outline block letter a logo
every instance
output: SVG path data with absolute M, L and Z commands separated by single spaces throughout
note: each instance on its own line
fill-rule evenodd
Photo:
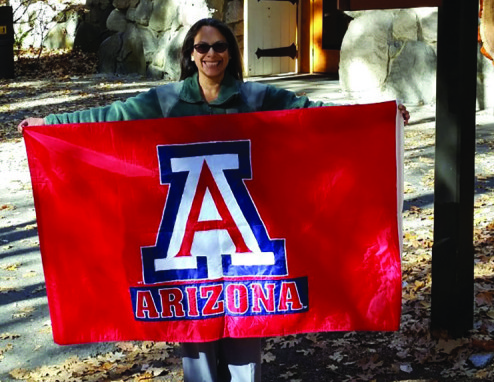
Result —
M 158 146 L 161 184 L 169 184 L 169 190 L 155 246 L 141 248 L 145 284 L 181 280 L 214 279 L 231 276 L 287 276 L 287 266 L 283 239 L 271 240 L 243 180 L 251 178 L 250 141 L 236 141 L 177 145 L 168 145 Z

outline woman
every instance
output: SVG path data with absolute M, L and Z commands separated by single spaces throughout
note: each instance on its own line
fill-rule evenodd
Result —
M 202 19 L 192 26 L 187 34 L 182 48 L 181 67 L 181 82 L 157 87 L 123 102 L 118 101 L 106 107 L 64 114 L 53 114 L 43 118 L 27 118 L 17 126 L 20 133 L 25 126 L 50 124 L 130 120 L 160 118 L 171 116 L 183 116 L 240 112 L 278 110 L 322 106 L 323 102 L 310 102 L 307 97 L 297 97 L 294 93 L 268 85 L 250 82 L 244 83 L 241 56 L 235 36 L 227 26 L 215 19 Z M 404 106 L 399 105 L 406 125 L 410 116 Z
M 235 36 L 227 26 L 215 19 L 202 19 L 192 26 L 185 38 L 181 53 L 181 82 L 156 87 L 124 102 L 117 102 L 105 107 L 63 114 L 52 114 L 44 118 L 27 118 L 20 123 L 17 129 L 21 132 L 25 126 L 49 124 L 115 121 L 171 117 L 290 109 L 323 106 L 323 102 L 312 102 L 306 97 L 297 97 L 294 93 L 268 85 L 243 81 L 243 72 L 241 56 Z M 205 343 L 182 343 L 184 375 L 184 381 L 260 381 L 261 343 L 260 338 L 228 339 Z M 409 117 L 405 107 L 400 105 L 403 116 L 406 124 Z

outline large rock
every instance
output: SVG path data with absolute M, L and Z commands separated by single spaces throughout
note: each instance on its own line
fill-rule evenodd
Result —
M 171 29 L 172 25 L 177 18 L 178 12 L 178 8 L 171 0 L 166 2 L 158 2 L 154 4 L 153 11 L 149 20 L 149 28 L 155 31 L 160 32 Z
M 150 0 L 141 0 L 137 6 L 136 9 L 135 18 L 135 22 L 138 24 L 146 26 L 149 24 L 149 20 L 150 20 L 153 9 L 153 2 Z
M 84 21 L 104 27 L 106 26 L 106 21 L 113 8 L 110 0 L 93 0 L 91 1 L 87 1 L 86 6 L 90 8 L 90 12 L 84 14 Z
M 211 13 L 210 17 L 212 17 L 220 20 L 224 20 L 224 14 L 223 10 L 226 2 L 225 0 L 206 0 L 206 5 L 209 9 Z
M 121 10 L 125 10 L 129 8 L 130 6 L 131 0 L 113 0 L 113 3 L 112 3 L 115 8 Z
M 158 48 L 159 39 L 158 34 L 151 29 L 150 28 L 138 27 L 138 29 L 142 43 L 145 61 L 150 63 L 154 58 L 155 54 Z
M 122 47 L 117 57 L 116 74 L 135 74 L 146 75 L 146 61 L 145 59 L 143 43 L 140 31 L 136 25 L 129 24 L 126 31 L 122 34 Z
M 235 23 L 243 20 L 243 16 L 244 8 L 243 1 L 239 0 L 234 0 L 227 3 L 225 18 L 225 22 L 229 24 L 231 23 Z
M 398 55 L 389 61 L 390 63 L 384 89 L 386 98 L 395 98 L 410 104 L 418 104 L 429 103 L 435 100 L 436 70 L 436 54 L 432 47 L 421 41 L 405 41 Z
M 173 33 L 172 32 L 161 35 L 158 45 L 159 47 L 151 64 L 148 69 L 148 75 L 157 78 L 162 78 L 164 77 L 173 80 L 178 80 L 180 76 L 180 54 L 181 48 L 187 29 L 183 28 Z
M 108 17 L 106 24 L 108 30 L 116 32 L 124 32 L 127 28 L 128 21 L 127 21 L 125 13 L 117 9 L 114 9 L 110 14 Z
M 112 35 L 112 32 L 105 28 L 100 27 L 99 25 L 87 22 L 81 22 L 77 28 L 74 41 L 74 47 L 75 47 L 85 52 L 89 52 L 96 53 L 100 49 L 100 45 L 108 38 Z
M 419 39 L 435 47 L 437 43 L 437 29 L 438 13 L 436 8 L 417 8 L 414 10 L 418 16 L 420 22 L 421 36 L 419 30 Z
M 418 14 L 415 9 L 385 11 L 381 10 L 356 13 L 351 14 L 355 18 L 350 24 L 342 43 L 339 73 L 341 88 L 353 98 L 361 102 L 397 99 L 409 104 L 417 104 L 430 103 L 435 100 L 435 69 L 436 65 L 435 38 L 429 34 L 431 19 L 430 14 Z M 427 40 L 423 35 L 427 31 Z M 422 24 L 424 18 L 427 22 Z
M 88 12 L 83 14 L 75 35 L 74 46 L 86 52 L 98 52 L 100 45 L 114 33 L 107 28 L 107 20 L 113 9 L 110 0 L 87 0 L 86 5 L 91 10 Z
M 128 74 L 135 74 L 146 75 L 146 62 L 144 52 L 144 47 L 140 31 L 136 25 L 129 24 L 125 32 L 118 33 L 105 40 L 101 45 L 98 54 L 99 62 L 98 71 L 105 73 Z
M 103 73 L 116 73 L 116 67 L 118 54 L 122 47 L 122 37 L 123 33 L 117 33 L 106 39 L 102 42 L 99 48 L 98 55 L 98 72 Z

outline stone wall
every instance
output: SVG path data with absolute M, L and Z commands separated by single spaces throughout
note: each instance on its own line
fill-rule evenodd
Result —
M 125 74 L 134 73 L 154 78 L 179 79 L 179 54 L 184 37 L 190 26 L 203 17 L 213 17 L 224 21 L 234 30 L 241 45 L 243 40 L 243 0 L 112 0 L 86 0 L 89 11 L 86 18 L 80 26 L 76 38 L 76 45 L 83 47 L 98 46 L 99 62 L 99 72 Z

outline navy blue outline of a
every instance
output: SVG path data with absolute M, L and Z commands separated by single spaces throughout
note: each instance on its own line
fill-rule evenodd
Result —
M 169 184 L 169 188 L 155 246 L 141 247 L 141 252 L 143 268 L 143 279 L 145 284 L 152 284 L 171 281 L 192 280 L 201 280 L 208 279 L 207 260 L 204 256 L 197 256 L 197 268 L 187 269 L 155 270 L 155 260 L 166 258 L 180 203 L 183 194 L 188 172 L 172 172 L 171 165 L 171 158 L 181 158 L 225 154 L 238 154 L 239 164 L 239 169 L 224 170 L 224 174 L 231 189 L 257 241 L 262 252 L 272 252 L 274 256 L 274 265 L 248 265 L 237 266 L 231 265 L 231 255 L 222 255 L 223 275 L 231 277 L 246 276 L 287 276 L 288 272 L 285 253 L 285 239 L 270 239 L 264 224 L 250 195 L 244 182 L 245 179 L 251 179 L 250 140 L 234 141 L 199 143 L 179 145 L 157 145 L 158 158 L 160 170 L 160 184 Z

